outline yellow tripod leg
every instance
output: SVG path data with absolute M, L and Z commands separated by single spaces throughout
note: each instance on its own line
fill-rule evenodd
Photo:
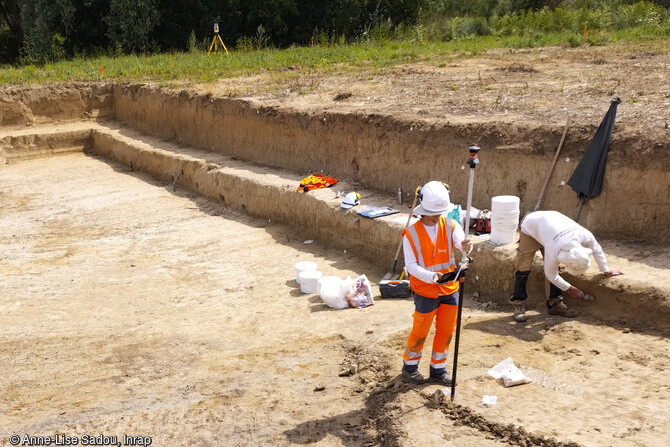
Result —
M 208 56 L 211 52 L 212 48 L 214 45 L 216 41 L 216 36 L 215 36 L 212 41 L 209 48 L 208 52 Z M 216 55 L 216 52 L 215 53 Z
M 220 35 L 215 36 L 218 37 L 219 41 L 220 41 L 222 46 L 226 53 L 227 54 L 229 54 L 227 49 L 220 36 Z

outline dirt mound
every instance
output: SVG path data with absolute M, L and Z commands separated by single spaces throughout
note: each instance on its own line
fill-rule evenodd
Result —
M 540 436 L 529 433 L 522 427 L 511 424 L 501 424 L 490 421 L 475 412 L 471 409 L 448 401 L 448 397 L 440 390 L 436 390 L 432 399 L 429 400 L 434 408 L 438 408 L 458 425 L 465 425 L 475 428 L 481 432 L 490 434 L 511 445 L 522 447 L 538 446 L 549 447 L 580 447 L 579 444 L 572 442 L 561 442 L 550 437 Z

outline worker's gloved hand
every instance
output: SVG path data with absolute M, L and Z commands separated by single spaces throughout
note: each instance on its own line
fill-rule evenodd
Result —
M 441 278 L 442 274 L 438 272 L 437 272 L 435 273 L 434 274 L 433 281 L 434 283 L 438 283 L 438 280 Z
M 616 276 L 623 275 L 623 271 L 622 270 L 614 269 L 612 270 L 610 270 L 604 273 L 606 277 L 611 277 Z
M 584 293 L 580 290 L 577 288 L 573 286 L 570 286 L 570 287 L 567 291 L 570 297 L 575 298 L 582 298 L 584 297 Z

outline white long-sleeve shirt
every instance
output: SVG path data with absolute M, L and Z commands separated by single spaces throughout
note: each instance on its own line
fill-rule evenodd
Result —
M 544 246 L 544 272 L 548 280 L 565 292 L 571 285 L 558 274 L 559 263 L 558 256 L 561 249 L 571 242 L 576 242 L 591 250 L 601 272 L 607 272 L 609 268 L 602 249 L 591 232 L 568 217 L 556 211 L 535 211 L 525 217 L 521 224 L 520 231 L 532 237 Z
M 405 266 L 409 274 L 414 276 L 418 279 L 427 283 L 434 283 L 435 272 L 432 272 L 424 268 L 419 265 L 415 256 L 411 245 L 407 237 L 403 235 L 403 250 L 405 261 Z M 466 238 L 462 227 L 457 223 L 454 227 L 452 235 L 452 241 L 455 248 L 462 250 L 461 242 Z M 434 244 L 436 241 L 439 224 L 431 226 L 425 225 L 420 221 L 418 225 L 423 225 L 432 241 Z M 447 220 L 448 225 L 451 220 Z

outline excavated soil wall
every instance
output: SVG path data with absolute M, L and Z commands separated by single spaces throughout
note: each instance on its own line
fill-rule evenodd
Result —
M 217 97 L 142 85 L 115 85 L 114 90 L 114 109 L 117 119 L 138 130 L 242 159 L 304 173 L 321 173 L 350 180 L 354 184 L 394 194 L 398 188 L 409 191 L 431 179 L 442 179 L 452 185 L 452 200 L 465 205 L 467 192 L 468 175 L 463 163 L 467 160 L 467 147 L 475 143 L 483 148 L 474 183 L 473 206 L 482 209 L 490 207 L 491 197 L 510 194 L 521 197 L 521 214 L 534 209 L 563 132 L 563 128 L 506 124 L 500 122 L 457 124 L 400 121 L 388 116 L 326 113 L 312 114 L 263 106 L 250 101 Z M 670 173 L 660 158 L 668 142 L 646 141 L 644 135 L 614 129 L 602 194 L 584 207 L 580 221 L 597 235 L 669 243 L 670 207 Z M 578 200 L 575 192 L 566 184 L 597 128 L 576 123 L 570 126 L 554 171 L 543 198 L 542 208 L 558 210 L 573 217 L 577 216 Z
M 166 139 L 268 166 L 288 169 L 301 174 L 322 173 L 348 180 L 354 187 L 374 189 L 393 197 L 399 187 L 408 194 L 430 179 L 442 179 L 452 185 L 452 201 L 466 205 L 468 170 L 464 166 L 469 145 L 476 144 L 483 148 L 474 183 L 473 206 L 481 209 L 490 208 L 491 197 L 509 194 L 521 197 L 521 215 L 534 208 L 552 163 L 563 129 L 558 127 L 490 122 L 460 124 L 441 122 L 402 121 L 389 116 L 366 114 L 310 113 L 264 106 L 256 102 L 161 88 L 144 84 L 116 85 L 106 83 L 73 83 L 20 88 L 9 87 L 0 91 L 0 125 L 4 127 L 23 127 L 42 123 L 113 117 L 134 128 Z M 670 170 L 666 169 L 669 141 L 647 141 L 645 135 L 614 127 L 602 195 L 587 202 L 579 220 L 598 236 L 662 243 L 670 243 Z M 566 183 L 597 128 L 573 123 L 569 129 L 553 173 L 544 194 L 541 209 L 555 209 L 573 217 L 577 216 L 578 200 L 575 192 Z M 3 159 L 17 147 L 38 147 L 37 141 L 2 140 Z M 66 150 L 55 135 L 45 145 L 48 154 Z
M 27 126 L 47 122 L 75 120 L 79 119 L 111 117 L 114 112 L 113 106 L 112 83 L 72 83 L 57 85 L 45 85 L 26 87 L 10 87 L 0 90 L 0 127 Z
M 365 219 L 342 210 L 331 189 L 319 189 L 308 194 L 296 193 L 296 187 L 305 172 L 323 172 L 343 178 L 339 188 L 365 187 L 364 203 L 394 206 L 396 184 L 412 192 L 408 184 L 421 184 L 421 169 L 433 173 L 425 178 L 440 178 L 440 172 L 452 171 L 453 200 L 464 203 L 468 174 L 455 159 L 468 154 L 463 148 L 444 144 L 440 149 L 454 156 L 437 157 L 439 140 L 465 142 L 472 132 L 468 126 L 443 127 L 412 124 L 409 131 L 397 129 L 407 124 L 388 118 L 331 114 L 317 117 L 291 112 L 281 113 L 243 101 L 179 93 L 141 86 L 115 87 L 115 116 L 129 127 L 114 121 L 68 123 L 9 131 L 0 136 L 0 155 L 5 162 L 64 151 L 83 150 L 114 160 L 173 185 L 182 187 L 252 215 L 293 226 L 294 233 L 361 257 L 385 269 L 391 265 L 404 219 Z M 495 134 L 507 142 L 501 124 L 488 124 L 490 141 L 483 140 L 482 163 L 476 172 L 474 205 L 484 209 L 493 195 L 519 194 L 526 210 L 535 204 L 537 191 L 545 179 L 531 171 L 549 166 L 554 155 L 540 151 L 541 143 L 560 137 L 560 130 L 521 129 L 534 137 L 520 145 L 494 145 Z M 650 237 L 657 228 L 651 227 L 649 232 L 632 235 L 639 217 L 613 203 L 623 192 L 661 201 L 668 186 L 667 175 L 648 167 L 646 171 L 636 170 L 646 165 L 633 157 L 631 163 L 622 163 L 623 152 L 614 152 L 604 194 L 585 209 L 586 225 L 601 228 L 603 233 L 633 238 Z M 580 278 L 569 278 L 578 286 L 589 280 L 599 290 L 601 317 L 616 319 L 623 315 L 667 315 L 666 290 L 631 285 L 615 290 L 593 272 Z M 514 244 L 499 246 L 477 243 L 477 261 L 471 267 L 469 291 L 502 303 L 509 296 L 513 271 Z M 574 168 L 574 150 L 568 148 L 556 167 L 552 182 L 568 176 Z M 574 194 L 565 187 L 550 187 L 546 200 L 547 208 L 559 201 L 574 201 Z M 533 296 L 544 296 L 540 262 L 528 285 Z M 667 207 L 639 207 L 659 221 L 667 220 Z M 383 152 L 401 154 L 407 162 L 399 165 L 395 156 L 381 156 Z M 656 175 L 647 181 L 633 181 L 643 172 L 647 179 L 650 171 Z M 84 110 L 81 100 L 68 116 Z M 608 217 L 591 225 L 589 219 L 603 215 Z M 518 167 L 504 167 L 509 160 L 516 160 Z M 665 241 L 663 231 L 654 240 Z M 112 109 L 106 109 L 103 116 L 112 116 Z M 619 294 L 635 300 L 620 300 Z M 438 160 L 430 166 L 427 160 Z
M 0 138 L 0 164 L 4 164 L 11 160 L 18 160 L 67 152 L 79 151 L 90 148 L 90 130 L 83 129 L 40 135 L 31 134 L 19 135 L 13 135 Z

